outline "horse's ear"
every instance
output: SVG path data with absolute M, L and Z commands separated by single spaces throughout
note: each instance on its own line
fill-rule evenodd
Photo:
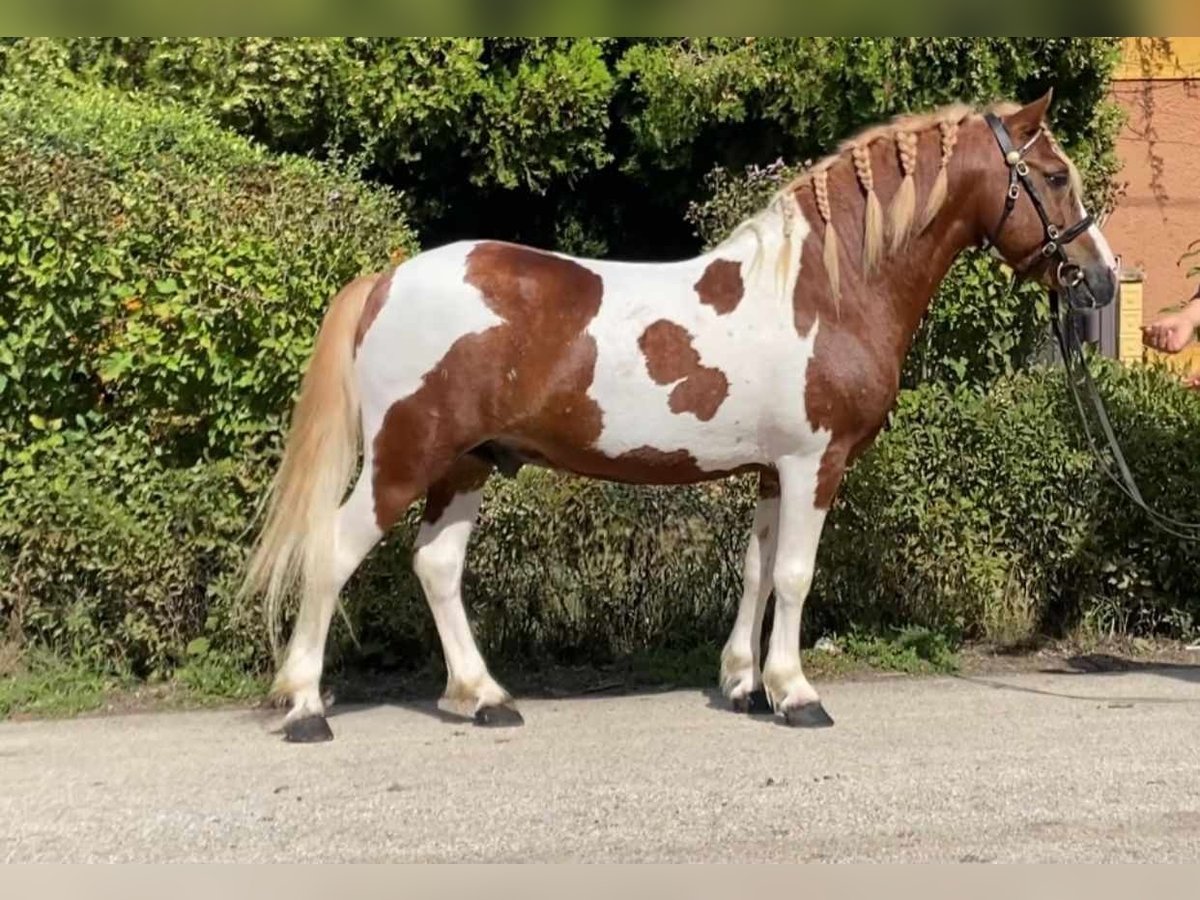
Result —
M 1018 144 L 1024 143 L 1035 135 L 1044 122 L 1052 100 L 1053 91 L 1051 87 L 1043 96 L 1022 107 L 1007 118 L 1006 124 L 1010 133 Z

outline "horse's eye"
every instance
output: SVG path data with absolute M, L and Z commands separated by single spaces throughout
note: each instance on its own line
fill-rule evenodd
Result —
M 1052 187 L 1058 189 L 1068 186 L 1070 180 L 1068 172 L 1055 172 L 1046 174 L 1047 183 Z

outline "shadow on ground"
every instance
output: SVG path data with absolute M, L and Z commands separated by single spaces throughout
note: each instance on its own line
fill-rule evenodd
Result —
M 1016 671 L 961 673 L 948 676 L 958 682 L 992 690 L 1012 691 L 1052 698 L 1123 706 L 1136 703 L 1157 704 L 1200 704 L 1200 689 L 1191 697 L 1136 696 L 1107 690 L 1121 674 L 1148 674 L 1200 685 L 1200 665 L 1180 662 L 1147 661 L 1111 653 L 1093 652 L 1062 656 L 1052 664 L 1032 665 Z M 719 689 L 713 687 L 706 672 L 702 684 L 693 676 L 654 684 L 630 677 L 628 673 L 581 667 L 516 674 L 508 672 L 502 680 L 515 695 L 519 709 L 522 699 L 577 701 L 610 697 L 647 695 L 689 689 L 714 713 L 745 716 L 767 725 L 784 723 L 774 715 L 735 713 Z M 378 707 L 394 707 L 419 713 L 449 725 L 462 727 L 473 725 L 472 717 L 438 705 L 444 681 L 440 673 L 430 672 L 402 675 L 362 672 L 340 673 L 332 682 L 330 693 L 334 702 L 326 706 L 331 719 Z M 1042 676 L 1042 684 L 1014 683 L 1013 674 Z M 254 714 L 282 719 L 282 710 L 262 707 Z
M 1055 679 L 1064 678 L 1064 685 L 1071 683 L 1075 686 L 1094 683 L 1094 679 L 1104 680 L 1133 673 L 1154 675 L 1200 685 L 1200 665 L 1184 663 L 1139 660 L 1108 653 L 1089 653 L 1069 656 L 1059 665 L 1035 670 L 1037 674 Z M 1058 698 L 1091 702 L 1184 704 L 1195 703 L 1200 704 L 1200 691 L 1193 697 L 1165 697 L 1094 694 L 1059 688 L 1012 684 L 1002 679 L 983 675 L 957 675 L 959 680 L 983 687 L 1049 696 Z

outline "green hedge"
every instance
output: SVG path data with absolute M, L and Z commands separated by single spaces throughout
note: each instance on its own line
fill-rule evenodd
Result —
M 912 102 L 1025 91 L 1060 72 L 1074 88 L 1059 98 L 1066 131 L 1101 186 L 1112 143 L 1096 93 L 1111 47 L 1097 41 L 942 42 L 936 64 L 905 41 L 827 42 L 828 60 L 801 41 L 435 42 L 416 81 L 415 44 L 336 40 L 263 41 L 254 68 L 243 43 L 156 41 L 5 42 L 0 48 L 7 86 L 0 97 L 0 512 L 0 611 L 12 641 L 115 672 L 162 676 L 198 659 L 253 672 L 268 662 L 258 610 L 234 602 L 233 585 L 251 539 L 247 527 L 319 317 L 337 286 L 413 244 L 400 197 L 331 166 L 270 153 L 159 95 L 175 94 L 278 148 L 358 150 L 372 170 L 412 178 L 417 210 L 454 210 L 480 228 L 545 189 L 532 215 L 583 242 L 621 235 L 618 208 L 637 219 L 649 201 L 677 211 L 715 161 L 739 169 L 766 151 L 828 146 L 827 135 Z M 951 337 L 933 342 L 926 375 L 966 376 L 988 392 L 927 384 L 903 395 L 893 425 L 852 474 L 823 543 L 806 634 L 910 622 L 1000 640 L 1075 627 L 1183 634 L 1193 627 L 1195 551 L 1145 527 L 1082 455 L 1057 372 L 1008 373 L 1038 329 L 986 268 L 949 295 Z M 754 490 L 745 480 L 693 488 L 636 489 L 531 472 L 492 484 L 468 564 L 466 592 L 481 643 L 493 659 L 598 661 L 652 646 L 720 645 L 731 621 Z M 1200 400 L 1151 371 L 1104 370 L 1104 384 L 1149 497 L 1193 518 Z M 337 625 L 334 642 L 341 657 L 384 666 L 411 666 L 439 657 L 430 617 L 408 567 L 413 514 L 352 580 L 347 599 L 359 646 Z M 562 116 L 579 127 L 569 148 L 511 121 L 479 137 L 481 78 L 535 121 Z M 563 62 L 604 69 L 620 85 L 603 102 L 625 135 L 588 143 L 597 124 L 571 106 L 604 80 Z M 420 159 L 396 144 L 403 129 L 420 119 L 429 150 Z M 398 104 L 371 143 L 361 103 Z M 338 119 L 336 85 L 364 92 Z M 863 94 L 883 71 L 898 73 L 888 94 Z M 146 94 L 114 94 L 92 80 L 139 85 Z M 518 160 L 515 187 L 501 173 L 500 159 Z
M 790 170 L 770 166 L 778 158 L 794 166 L 824 153 L 855 129 L 890 115 L 963 99 L 1030 98 L 1054 86 L 1053 126 L 1084 174 L 1093 211 L 1106 209 L 1114 195 L 1119 111 L 1108 98 L 1108 83 L 1121 44 L 1114 38 L 694 38 L 681 39 L 271 38 L 40 38 L 0 40 L 0 71 L 22 79 L 98 82 L 180 100 L 275 149 L 357 159 L 371 179 L 402 187 L 427 245 L 462 236 L 514 239 L 576 252 L 650 258 L 676 257 L 718 240 L 764 201 L 771 187 Z M 905 385 L 941 378 L 984 384 L 1025 364 L 1046 334 L 1046 303 L 1035 289 L 1011 292 L 993 264 L 973 255 L 955 267 L 916 341 L 905 371 Z
M 860 38 L 120 38 L 10 39 L 0 43 L 0 71 L 30 71 L 47 80 L 66 74 L 181 100 L 274 149 L 360 157 L 373 178 L 407 191 L 422 238 L 430 245 L 461 236 L 514 239 L 570 251 L 664 259 L 693 251 L 697 241 L 681 217 L 688 202 L 703 199 L 703 177 L 718 165 L 734 172 L 781 157 L 794 164 L 827 151 L 848 133 L 884 116 L 961 99 L 1032 98 L 1054 84 L 1061 134 L 1094 184 L 1105 183 L 1115 169 L 1113 108 L 1105 100 L 1120 41 L 1110 38 Z
M 1003 643 L 1074 630 L 1187 636 L 1200 609 L 1194 587 L 1200 549 L 1151 529 L 1104 480 L 1081 447 L 1059 371 L 1050 368 L 1003 379 L 987 394 L 932 385 L 902 394 L 893 425 L 853 470 L 823 538 L 805 636 L 912 624 Z M 29 645 L 137 674 L 166 673 L 199 655 L 253 670 L 267 665 L 267 648 L 258 613 L 234 602 L 235 574 L 248 546 L 245 524 L 265 473 L 225 461 L 180 470 L 118 447 L 60 447 L 32 474 L 2 483 L 8 511 L 0 520 L 0 582 L 10 626 Z M 469 555 L 465 591 L 471 619 L 489 658 L 519 663 L 604 661 L 645 648 L 719 646 L 726 636 L 740 589 L 740 561 L 755 492 L 746 479 L 689 488 L 632 488 L 526 470 L 515 480 L 492 479 Z M 1102 366 L 1102 385 L 1148 499 L 1185 518 L 1200 519 L 1195 449 L 1200 441 L 1200 399 L 1156 371 Z M 414 512 L 352 579 L 345 598 L 360 646 L 336 623 L 334 658 L 388 668 L 419 666 L 441 658 L 432 622 L 409 566 Z
M 44 89 L 11 87 L 0 95 L 0 368 L 0 460 L 14 463 L 21 450 L 112 430 L 143 436 L 150 451 L 177 464 L 259 451 L 275 438 L 329 297 L 351 277 L 386 264 L 391 253 L 414 246 L 397 195 L 303 159 L 274 156 L 179 105 L 136 98 L 85 85 Z
M 91 670 L 145 677 L 166 676 L 188 660 L 188 649 L 211 649 L 230 665 L 247 670 L 260 669 L 264 660 L 265 633 L 257 609 L 236 601 L 237 576 L 250 536 L 246 529 L 260 483 L 231 461 L 175 469 L 147 456 L 140 441 L 72 442 L 42 450 L 36 468 L 0 476 L 0 617 L 7 621 L 9 637 L 25 650 L 42 648 Z

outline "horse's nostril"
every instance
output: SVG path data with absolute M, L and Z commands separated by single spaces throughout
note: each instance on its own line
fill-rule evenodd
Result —
M 1088 266 L 1085 275 L 1087 287 L 1093 296 L 1094 300 L 1101 305 L 1106 305 L 1115 298 L 1119 282 L 1117 275 L 1117 270 L 1105 265 Z

